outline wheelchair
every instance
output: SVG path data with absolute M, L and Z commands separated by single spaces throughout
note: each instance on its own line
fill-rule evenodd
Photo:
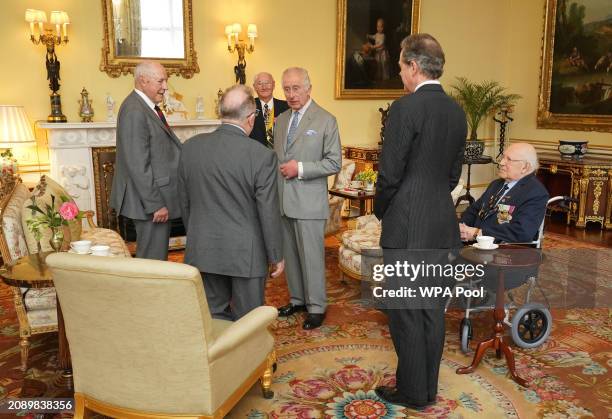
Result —
M 546 341 L 552 330 L 552 318 L 548 301 L 544 292 L 540 289 L 546 304 L 531 302 L 531 296 L 537 284 L 537 271 L 528 276 L 526 280 L 521 282 L 528 284 L 524 304 L 519 307 L 510 289 L 506 294 L 509 303 L 504 306 L 505 315 L 504 322 L 510 329 L 512 339 L 518 347 L 527 349 L 538 347 Z M 470 314 L 478 312 L 494 310 L 495 304 L 495 292 L 486 292 L 484 297 L 477 299 L 470 297 L 464 297 L 459 302 L 465 312 L 459 328 L 459 335 L 461 351 L 467 354 L 469 350 L 469 343 L 473 336 L 472 322 L 470 318 Z M 566 196 L 554 196 L 547 201 L 547 215 L 552 208 L 568 211 L 571 202 L 577 202 L 574 198 Z M 537 238 L 531 242 L 525 243 L 511 243 L 541 249 L 544 236 L 544 228 L 545 216 L 538 231 Z M 469 290 L 474 290 L 479 288 L 482 279 L 470 280 L 464 284 L 456 284 L 460 287 L 465 287 Z M 452 301 L 452 297 L 446 302 L 445 311 L 449 308 Z M 510 311 L 514 311 L 514 315 L 510 318 Z

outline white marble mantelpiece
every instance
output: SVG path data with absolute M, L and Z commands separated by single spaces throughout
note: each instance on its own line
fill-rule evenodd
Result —
M 116 143 L 116 122 L 101 122 L 83 123 L 79 122 L 63 123 L 51 123 L 43 122 L 36 126 L 46 130 L 48 142 L 51 178 L 62 184 L 73 197 L 81 210 L 96 210 L 96 200 L 94 182 L 92 148 L 101 147 L 114 147 Z M 213 131 L 221 122 L 217 120 L 187 120 L 185 121 L 168 121 L 171 127 L 179 139 L 183 142 L 195 135 Z

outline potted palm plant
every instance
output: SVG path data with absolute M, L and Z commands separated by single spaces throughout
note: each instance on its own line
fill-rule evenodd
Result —
M 453 91 L 451 95 L 462 107 L 466 115 L 469 130 L 470 134 L 465 147 L 465 159 L 476 159 L 480 157 L 484 150 L 484 142 L 478 139 L 477 132 L 479 126 L 484 118 L 497 112 L 500 108 L 513 106 L 521 96 L 517 94 L 507 93 L 505 88 L 495 81 L 472 82 L 464 77 L 457 77 L 457 83 L 450 86 Z

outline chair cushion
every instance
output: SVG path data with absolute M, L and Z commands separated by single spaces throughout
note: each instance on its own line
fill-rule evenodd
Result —
M 347 159 L 342 159 L 342 165 L 341 169 L 336 175 L 333 187 L 335 189 L 340 189 L 348 187 L 349 185 L 355 170 L 355 162 Z
M 25 306 L 27 311 L 34 310 L 52 309 L 56 310 L 56 292 L 54 287 L 47 288 L 33 288 L 25 291 L 25 296 L 24 300 Z
M 4 236 L 12 259 L 15 260 L 29 254 L 27 245 L 21 220 L 22 216 L 22 209 L 26 201 L 30 195 L 29 189 L 20 182 L 15 188 L 9 201 L 6 206 L 2 215 L 2 227 Z
M 64 188 L 47 176 L 43 175 L 38 183 L 35 187 L 31 197 L 23 203 L 22 214 L 22 219 L 21 219 L 24 235 L 29 253 L 35 253 L 38 251 L 37 242 L 33 233 L 27 228 L 27 220 L 36 217 L 37 213 L 26 206 L 36 203 L 42 210 L 46 204 L 51 204 L 51 195 L 55 196 L 55 204 L 56 208 L 60 207 L 62 203 L 60 196 L 66 196 L 72 202 L 74 202 Z M 68 242 L 81 239 L 82 224 L 80 220 L 67 223 L 69 232 L 68 237 L 66 237 L 66 228 L 64 243 L 67 244 Z M 42 233 L 42 237 L 40 242 L 42 251 L 51 251 L 52 249 L 49 243 L 51 235 L 50 229 L 45 229 Z
M 341 226 L 341 214 L 344 198 L 339 197 L 330 195 L 329 201 L 330 213 L 328 218 L 326 221 L 325 230 L 324 234 L 327 235 L 332 234 L 339 230 Z
M 48 309 L 35 310 L 27 311 L 27 315 L 29 323 L 31 328 L 52 327 L 57 326 L 57 311 L 55 307 Z
M 368 230 L 348 230 L 343 232 L 341 241 L 344 247 L 358 253 L 361 253 L 362 249 L 380 249 L 379 240 L 380 242 L 380 229 Z
M 338 253 L 339 264 L 346 269 L 361 276 L 361 254 L 358 253 L 342 245 L 340 245 Z

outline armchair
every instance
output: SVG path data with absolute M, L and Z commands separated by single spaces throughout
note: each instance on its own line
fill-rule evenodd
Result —
M 19 178 L 9 173 L 1 173 L 0 178 L 0 253 L 2 257 L 3 263 L 8 263 L 30 254 L 38 252 L 38 244 L 32 234 L 26 227 L 25 219 L 32 216 L 31 210 L 26 207 L 31 203 L 31 196 L 36 195 L 37 202 L 43 203 L 50 202 L 50 194 L 70 196 L 62 187 L 46 176 L 42 176 L 40 182 L 31 193 Z M 56 293 L 54 288 L 23 289 L 12 287 L 15 308 L 19 324 L 21 359 L 21 370 L 26 371 L 31 335 L 57 331 Z M 71 229 L 72 240 L 85 239 L 91 240 L 95 243 L 110 245 L 114 253 L 130 256 L 128 249 L 118 233 L 111 230 L 97 228 L 88 216 L 90 226 L 89 230 L 81 231 L 81 225 L 74 224 Z M 50 233 L 46 233 L 40 244 L 43 251 L 51 250 L 48 240 Z
M 341 227 L 341 217 L 342 209 L 346 199 L 336 196 L 329 195 L 330 214 L 325 226 L 325 236 L 335 233 Z M 352 160 L 344 159 L 343 158 L 341 170 L 333 177 L 332 188 L 337 189 L 342 189 L 349 186 L 351 180 L 355 170 L 355 164 Z
M 83 418 L 90 410 L 107 416 L 137 418 L 166 417 L 220 418 L 226 415 L 255 382 L 260 378 L 265 397 L 270 399 L 274 395 L 270 389 L 275 358 L 274 340 L 267 327 L 277 318 L 277 309 L 268 306 L 258 307 L 236 322 L 211 319 L 200 274 L 196 268 L 178 263 L 116 257 L 110 265 L 107 259 L 83 255 L 57 253 L 48 256 L 46 261 L 52 272 L 62 310 L 72 358 L 76 407 L 75 418 Z

